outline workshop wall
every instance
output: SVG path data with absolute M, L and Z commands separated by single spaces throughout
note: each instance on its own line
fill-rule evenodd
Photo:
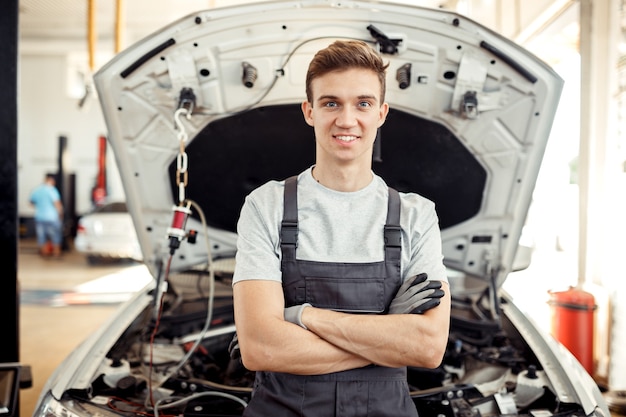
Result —
M 98 169 L 98 136 L 107 134 L 97 97 L 93 93 L 85 99 L 83 106 L 79 107 L 80 100 L 75 93 L 76 74 L 68 71 L 67 54 L 27 54 L 21 53 L 19 63 L 18 94 L 18 216 L 23 217 L 33 216 L 34 211 L 28 200 L 29 195 L 33 188 L 39 184 L 47 172 L 57 172 L 58 158 L 59 136 L 67 137 L 68 158 L 64 163 L 68 173 L 76 174 L 76 212 L 80 215 L 91 209 L 91 190 L 94 185 Z M 107 148 L 107 176 L 109 197 L 123 200 L 124 194 L 112 151 Z

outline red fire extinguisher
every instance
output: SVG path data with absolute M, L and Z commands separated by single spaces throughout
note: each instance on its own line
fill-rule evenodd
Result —
M 551 334 L 577 358 L 590 375 L 593 375 L 594 367 L 594 313 L 597 307 L 593 295 L 578 288 L 571 287 L 567 290 L 559 292 L 549 292 L 550 298 L 548 303 L 551 307 Z

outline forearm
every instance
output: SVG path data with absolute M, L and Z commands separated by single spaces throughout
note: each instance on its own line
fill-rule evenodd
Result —
M 235 317 L 239 342 L 243 363 L 248 369 L 299 374 L 322 374 L 367 366 L 370 362 L 326 341 L 311 332 L 284 320 L 284 307 L 281 283 L 262 281 L 245 281 L 236 284 L 233 289 L 235 304 Z
M 330 343 L 376 364 L 389 367 L 412 366 L 434 368 L 440 364 L 447 344 L 449 320 L 449 298 L 447 294 L 438 307 L 421 315 L 415 314 L 367 315 L 347 314 L 315 308 L 306 308 L 303 313 L 302 320 L 309 330 Z
M 248 369 L 307 375 L 332 373 L 362 367 L 372 363 L 367 360 L 330 343 L 311 332 L 291 323 L 277 319 L 266 327 L 263 335 L 257 332 L 247 332 L 243 339 L 240 338 L 241 351 L 244 364 Z

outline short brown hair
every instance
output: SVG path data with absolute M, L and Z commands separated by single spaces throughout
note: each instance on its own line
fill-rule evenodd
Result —
M 333 71 L 340 71 L 355 68 L 368 69 L 374 71 L 378 76 L 381 86 L 381 95 L 380 99 L 381 105 L 384 101 L 386 88 L 386 70 L 389 65 L 384 63 L 379 53 L 363 41 L 353 40 L 344 41 L 338 40 L 316 53 L 309 65 L 306 77 L 306 94 L 308 102 L 313 103 L 313 97 L 311 85 L 314 79 Z

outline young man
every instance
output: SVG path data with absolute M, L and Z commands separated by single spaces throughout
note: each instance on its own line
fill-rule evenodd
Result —
M 40 253 L 43 256 L 51 255 L 55 257 L 59 257 L 61 252 L 63 207 L 60 198 L 60 194 L 56 187 L 55 175 L 47 174 L 43 183 L 33 190 L 30 197 L 30 202 L 35 208 L 35 217 L 37 241 Z M 52 253 L 48 253 L 47 246 L 50 241 L 52 245 Z
M 384 102 L 386 66 L 377 52 L 365 43 L 357 41 L 338 41 L 316 54 L 308 69 L 306 83 L 307 100 L 301 105 L 305 121 L 314 128 L 316 143 L 316 164 L 293 179 L 269 182 L 250 194 L 243 207 L 238 225 L 239 238 L 233 287 L 235 314 L 239 344 L 243 362 L 248 369 L 257 371 L 253 396 L 244 416 L 418 416 L 406 383 L 406 366 L 437 368 L 443 358 L 448 338 L 450 299 L 445 268 L 442 262 L 440 233 L 433 203 L 416 194 L 397 194 L 372 172 L 373 145 L 378 128 L 384 123 L 389 105 Z

